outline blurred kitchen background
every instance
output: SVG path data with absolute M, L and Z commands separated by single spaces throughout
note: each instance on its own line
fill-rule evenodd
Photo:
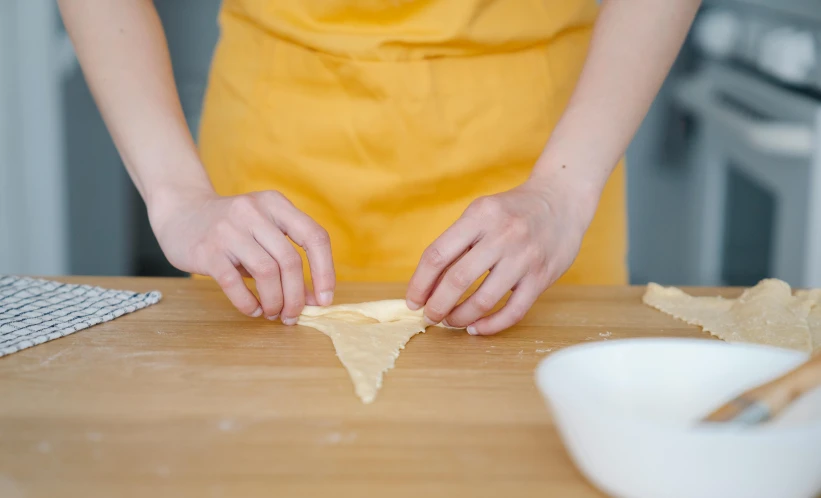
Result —
M 628 181 L 631 279 L 635 284 L 650 281 L 682 285 L 749 285 L 766 276 L 780 277 L 795 286 L 821 286 L 821 0 L 714 0 L 705 2 L 681 55 L 628 152 Z M 153 239 L 141 200 L 129 180 L 90 95 L 62 27 L 54 0 L 0 0 L 0 273 L 44 275 L 69 274 L 100 275 L 175 275 Z M 191 128 L 196 131 L 212 51 L 218 37 L 217 16 L 220 0 L 156 0 L 168 37 L 181 99 Z

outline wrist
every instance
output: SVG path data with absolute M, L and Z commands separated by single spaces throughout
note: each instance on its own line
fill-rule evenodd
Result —
M 565 207 L 564 211 L 579 219 L 586 227 L 591 222 L 597 208 L 602 193 L 605 180 L 600 181 L 572 170 L 569 164 L 557 162 L 556 163 L 538 164 L 527 181 L 527 185 L 550 197 L 553 202 L 561 202 Z
M 188 183 L 182 184 L 169 182 L 158 186 L 146 193 L 145 200 L 149 218 L 152 225 L 156 227 L 163 225 L 166 219 L 185 206 L 193 203 L 202 204 L 218 196 L 210 183 Z

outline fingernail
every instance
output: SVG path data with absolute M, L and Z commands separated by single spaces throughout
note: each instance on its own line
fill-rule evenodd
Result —
M 442 321 L 441 324 L 442 325 L 449 328 L 453 328 L 449 323 L 447 319 L 446 319 Z
M 282 318 L 282 322 L 284 325 L 291 326 L 296 324 L 298 320 L 298 318 Z
M 468 334 L 473 335 L 478 335 L 478 333 L 476 330 L 475 326 L 471 325 L 467 327 L 467 330 Z
M 276 320 L 279 316 L 279 314 L 278 314 L 271 316 L 267 317 L 267 319 L 272 321 Z
M 406 300 L 406 304 L 409 309 L 414 311 L 418 310 L 422 307 L 421 305 L 410 300 Z
M 320 305 L 327 306 L 332 304 L 334 295 L 333 291 L 324 291 L 320 293 L 318 301 Z
M 256 318 L 261 316 L 263 312 L 263 309 L 260 307 L 258 307 L 250 316 L 254 318 Z
M 425 326 L 432 326 L 437 324 L 437 322 L 435 322 L 430 319 L 426 316 L 423 317 L 423 318 Z

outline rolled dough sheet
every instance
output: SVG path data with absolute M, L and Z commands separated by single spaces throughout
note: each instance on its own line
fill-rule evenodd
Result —
M 816 302 L 808 295 L 793 296 L 789 285 L 778 279 L 765 279 L 755 286 L 746 290 L 738 299 L 724 299 L 720 297 L 693 297 L 674 287 L 664 287 L 650 282 L 643 298 L 644 303 L 690 324 L 698 325 L 711 334 L 728 342 L 742 342 L 763 344 L 809 352 L 812 348 L 809 320 L 810 312 Z
M 364 403 L 368 404 L 373 402 L 381 385 L 384 372 L 393 367 L 395 360 L 410 338 L 426 329 L 422 310 L 410 311 L 403 300 L 388 300 L 365 303 L 336 305 L 324 307 L 306 306 L 298 320 L 298 324 L 314 328 L 330 337 L 336 350 L 337 355 L 352 379 L 356 393 Z
M 821 351 L 821 288 L 808 291 L 797 291 L 795 296 L 807 298 L 813 302 L 813 306 L 807 319 L 810 332 L 810 335 L 813 352 Z

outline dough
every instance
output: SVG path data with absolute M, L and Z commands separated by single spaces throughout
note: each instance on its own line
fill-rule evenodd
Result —
M 405 300 L 388 300 L 355 304 L 346 304 L 323 307 L 313 306 L 305 306 L 297 324 L 311 327 L 319 330 L 331 338 L 338 357 L 349 373 L 354 385 L 356 393 L 366 405 L 373 402 L 382 383 L 383 373 L 393 367 L 395 360 L 410 338 L 426 329 L 422 310 L 412 311 L 406 307 Z
M 674 287 L 663 287 L 653 283 L 649 284 L 643 299 L 644 303 L 690 324 L 699 325 L 706 331 L 728 342 L 746 342 L 763 344 L 809 352 L 813 347 L 810 330 L 810 320 L 814 321 L 817 334 L 821 329 L 821 308 L 814 305 L 821 301 L 821 292 L 793 296 L 789 285 L 778 279 L 765 279 L 755 286 L 746 290 L 738 299 L 724 299 L 720 297 L 693 297 Z M 809 317 L 814 306 L 818 310 Z
M 807 298 L 813 302 L 813 306 L 808 317 L 808 324 L 810 332 L 810 337 L 813 351 L 821 351 L 821 288 L 809 291 L 797 291 L 796 296 Z

